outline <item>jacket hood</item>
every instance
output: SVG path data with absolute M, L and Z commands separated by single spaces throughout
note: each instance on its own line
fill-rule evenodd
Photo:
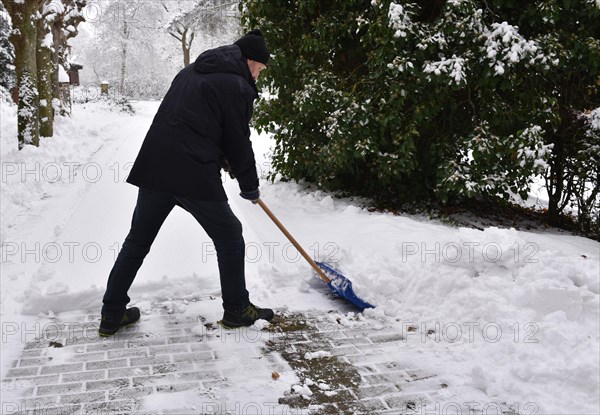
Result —
M 247 81 L 256 92 L 258 92 L 253 78 L 246 62 L 246 58 L 242 56 L 240 48 L 236 45 L 228 45 L 208 50 L 199 55 L 194 64 L 194 69 L 200 73 L 230 73 L 238 75 Z

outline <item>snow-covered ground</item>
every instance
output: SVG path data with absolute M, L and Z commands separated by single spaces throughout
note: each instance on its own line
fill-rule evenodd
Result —
M 332 264 L 354 282 L 355 293 L 377 306 L 358 317 L 332 312 L 331 317 L 345 325 L 368 324 L 372 328 L 391 328 L 405 337 L 393 359 L 431 370 L 462 393 L 463 403 L 481 400 L 481 396 L 518 407 L 524 414 L 600 414 L 600 244 L 580 237 L 492 228 L 482 231 L 452 227 L 417 217 L 368 212 L 353 200 L 339 199 L 301 184 L 261 181 L 261 197 L 300 242 L 315 258 Z M 44 140 L 41 147 L 16 151 L 16 109 L 4 102 L 0 103 L 2 176 L 0 239 L 2 243 L 1 312 L 3 327 L 2 354 L 2 377 L 22 346 L 22 336 L 7 335 L 4 328 L 27 327 L 42 316 L 99 306 L 108 274 L 128 229 L 138 189 L 124 181 L 158 106 L 157 102 L 137 102 L 135 116 L 110 110 L 105 103 L 75 105 L 72 118 L 58 119 L 55 138 Z M 247 249 L 247 285 L 255 304 L 296 312 L 333 310 L 337 304 L 323 294 L 323 284 L 259 207 L 240 198 L 236 181 L 223 177 L 230 204 L 243 223 Z M 201 227 L 184 210 L 176 208 L 166 221 L 130 292 L 133 302 L 149 313 L 152 299 L 171 299 L 175 308 L 181 298 L 219 296 L 215 250 Z M 271 141 L 267 135 L 252 135 L 259 171 L 268 172 Z M 215 321 L 222 317 L 217 301 L 212 308 L 201 311 Z

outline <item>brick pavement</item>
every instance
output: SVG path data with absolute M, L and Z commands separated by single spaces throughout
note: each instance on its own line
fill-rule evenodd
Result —
M 256 343 L 256 332 L 226 331 L 196 315 L 169 313 L 157 303 L 150 314 L 141 316 L 152 331 L 143 331 L 136 325 L 121 331 L 111 338 L 99 338 L 97 334 L 99 315 L 92 313 L 68 316 L 70 323 L 58 319 L 46 326 L 42 337 L 25 344 L 19 359 L 13 362 L 2 382 L 2 391 L 18 392 L 19 398 L 9 402 L 3 401 L 2 414 L 140 414 L 153 412 L 143 409 L 143 400 L 152 395 L 188 391 L 213 400 L 220 388 L 232 382 L 244 382 L 244 374 L 260 369 L 283 375 L 292 372 L 301 381 L 279 397 L 278 407 L 248 408 L 225 408 L 214 405 L 203 409 L 179 407 L 176 398 L 167 413 L 196 414 L 246 413 L 333 414 L 436 414 L 434 404 L 451 396 L 448 386 L 439 380 L 435 373 L 428 373 L 399 363 L 396 359 L 405 343 L 399 333 L 383 328 L 373 329 L 366 323 L 356 322 L 350 326 L 338 324 L 327 315 L 288 313 L 263 330 L 263 343 Z M 226 340 L 250 355 L 260 353 L 241 368 L 234 362 L 230 365 L 221 351 Z

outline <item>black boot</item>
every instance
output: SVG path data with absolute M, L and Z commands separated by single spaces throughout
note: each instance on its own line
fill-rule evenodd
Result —
M 225 311 L 221 324 L 227 328 L 236 328 L 246 326 L 251 326 L 256 321 L 260 319 L 270 321 L 274 316 L 274 312 L 270 309 L 266 308 L 262 309 L 251 304 L 240 312 Z
M 101 317 L 101 321 L 99 329 L 99 335 L 103 337 L 111 336 L 115 334 L 121 327 L 127 326 L 134 323 L 138 321 L 140 317 L 140 310 L 136 306 L 131 308 L 127 309 L 123 317 L 120 322 L 111 321 L 104 316 Z

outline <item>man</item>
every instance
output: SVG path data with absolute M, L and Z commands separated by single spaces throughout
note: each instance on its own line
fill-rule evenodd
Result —
M 140 188 L 130 230 L 109 276 L 101 314 L 100 335 L 109 336 L 117 332 L 119 328 L 136 322 L 140 316 L 139 308 L 125 308 L 130 300 L 127 293 L 162 224 L 176 204 L 191 213 L 213 240 L 217 254 L 224 312 L 221 323 L 229 328 L 251 325 L 258 319 L 272 320 L 273 310 L 256 307 L 250 301 L 245 285 L 244 262 L 245 245 L 242 235 L 242 226 L 230 208 L 222 185 L 220 169 L 224 168 L 237 178 L 242 197 L 254 202 L 259 198 L 258 178 L 250 138 L 249 122 L 252 114 L 253 100 L 259 96 L 255 82 L 271 56 L 261 32 L 254 29 L 231 45 L 205 51 L 196 60 L 178 73 L 159 108 L 127 180 Z

